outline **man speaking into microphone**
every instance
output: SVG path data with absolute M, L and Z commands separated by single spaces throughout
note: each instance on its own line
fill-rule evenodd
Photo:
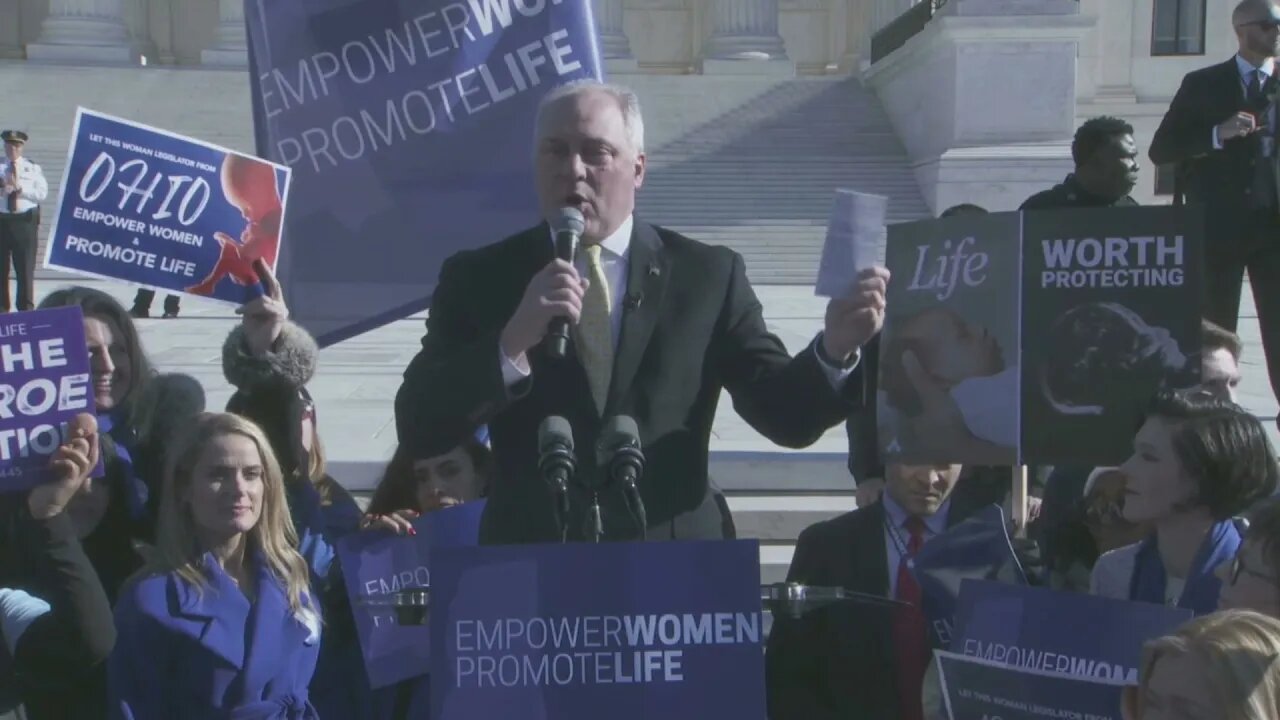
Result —
M 622 488 L 611 486 L 600 469 L 595 448 L 605 421 L 620 415 L 634 418 L 643 446 L 644 472 L 638 483 L 651 539 L 720 539 L 726 528 L 707 474 L 710 432 L 722 388 L 727 388 L 738 413 L 759 432 L 782 446 L 808 447 L 863 400 L 859 349 L 883 326 L 887 270 L 863 271 L 846 297 L 829 302 L 823 331 L 794 359 L 767 328 L 740 255 L 727 248 L 706 245 L 633 217 L 635 197 L 645 178 L 644 129 L 638 99 L 630 90 L 589 80 L 551 90 L 540 105 L 535 131 L 536 185 L 544 222 L 492 245 L 454 255 L 443 264 L 421 350 L 408 367 L 395 402 L 399 441 L 424 458 L 456 444 L 480 425 L 488 424 L 497 467 L 480 532 L 484 543 L 554 542 L 561 539 L 556 497 L 539 475 L 539 427 L 547 417 L 563 417 L 573 429 L 576 463 L 564 525 L 569 540 L 582 540 L 596 494 L 606 541 L 641 538 Z M 576 254 L 567 238 L 580 234 Z

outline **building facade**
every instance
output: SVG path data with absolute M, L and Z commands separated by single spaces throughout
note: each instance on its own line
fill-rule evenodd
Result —
M 1139 143 L 1144 149 L 1184 73 L 1229 58 L 1236 45 L 1229 19 L 1234 0 L 692 0 L 594 0 L 595 13 L 610 74 L 707 75 L 727 74 L 772 76 L 857 74 L 877 94 L 906 148 L 923 193 L 935 210 L 963 200 L 1002 209 L 1015 205 L 1019 197 L 1058 181 L 1069 169 L 1068 143 L 1075 126 L 1088 117 L 1108 113 L 1126 118 L 1137 127 Z M 0 60 L 159 67 L 236 67 L 245 65 L 243 0 L 0 0 Z M 1138 195 L 1143 202 L 1158 201 L 1168 184 L 1155 168 L 1145 167 Z

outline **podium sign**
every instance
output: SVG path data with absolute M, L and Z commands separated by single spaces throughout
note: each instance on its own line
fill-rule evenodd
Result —
M 711 716 L 759 720 L 765 717 L 763 634 L 758 545 L 755 541 L 720 541 L 465 547 L 439 548 L 432 556 L 433 587 L 430 617 L 432 717 L 441 720 L 468 720 L 500 717 L 509 720 L 608 717 L 612 720 L 703 720 Z

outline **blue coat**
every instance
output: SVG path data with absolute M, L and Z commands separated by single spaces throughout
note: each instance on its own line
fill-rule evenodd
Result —
M 218 718 L 236 720 L 312 720 L 319 717 L 310 703 L 307 689 L 318 657 L 319 633 L 310 630 L 291 614 L 284 588 L 255 556 L 259 595 L 252 605 L 209 554 L 204 555 L 204 565 L 210 581 L 201 593 L 175 573 L 147 576 L 122 590 L 115 612 L 118 640 L 108 663 L 109 716 L 125 720 L 144 720 Z

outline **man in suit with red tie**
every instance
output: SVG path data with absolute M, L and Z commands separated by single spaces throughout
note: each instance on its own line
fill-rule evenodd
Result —
M 1178 171 L 1178 196 L 1205 209 L 1207 237 L 1204 261 L 1203 317 L 1231 331 L 1236 332 L 1244 272 L 1248 272 L 1260 324 L 1261 335 L 1273 391 L 1280 399 L 1280 197 L 1277 108 L 1276 56 L 1280 56 L 1280 5 L 1273 0 L 1245 0 L 1236 6 L 1231 20 L 1238 38 L 1239 52 L 1226 62 L 1187 74 L 1154 136 L 1148 155 L 1155 164 L 1176 164 Z
M 605 420 L 621 414 L 635 419 L 646 461 L 639 489 L 646 510 L 648 539 L 720 539 L 728 527 L 707 472 L 709 435 L 722 389 L 728 389 L 738 413 L 767 438 L 790 447 L 806 447 L 843 419 L 862 398 L 860 349 L 883 325 L 887 271 L 880 267 L 860 274 L 847 296 L 829 302 L 823 331 L 793 358 L 767 328 L 740 255 L 728 248 L 705 245 L 634 217 L 635 197 L 645 178 L 643 123 L 637 96 L 622 87 L 582 81 L 550 91 L 541 105 L 536 124 L 535 171 L 542 216 L 550 221 L 568 206 L 586 219 L 576 263 L 555 259 L 551 230 L 546 222 L 490 246 L 452 256 L 442 268 L 421 350 L 407 369 L 395 404 L 399 441 L 418 454 L 459 442 L 487 423 L 497 468 L 482 524 L 481 538 L 486 544 L 559 541 L 553 492 L 538 474 L 540 423 L 549 416 L 564 416 L 572 426 L 577 452 L 577 474 L 569 489 L 568 539 L 584 539 L 593 482 L 602 481 L 595 446 Z M 605 488 L 599 498 L 605 540 L 626 540 L 642 536 L 620 488 Z M 568 355 L 558 359 L 542 343 L 550 320 L 568 316 L 575 326 Z
M 952 493 L 963 474 L 961 465 L 886 465 L 884 490 L 878 502 L 806 528 L 798 541 L 786 581 L 805 585 L 835 587 L 901 600 L 912 607 L 891 608 L 845 602 L 814 610 L 796 620 L 776 614 L 766 650 L 769 720 L 922 720 L 921 695 L 922 681 L 931 657 L 931 646 L 923 613 L 921 588 L 912 574 L 913 558 L 926 543 L 980 509 L 1001 500 L 999 492 L 987 497 L 984 492 Z

